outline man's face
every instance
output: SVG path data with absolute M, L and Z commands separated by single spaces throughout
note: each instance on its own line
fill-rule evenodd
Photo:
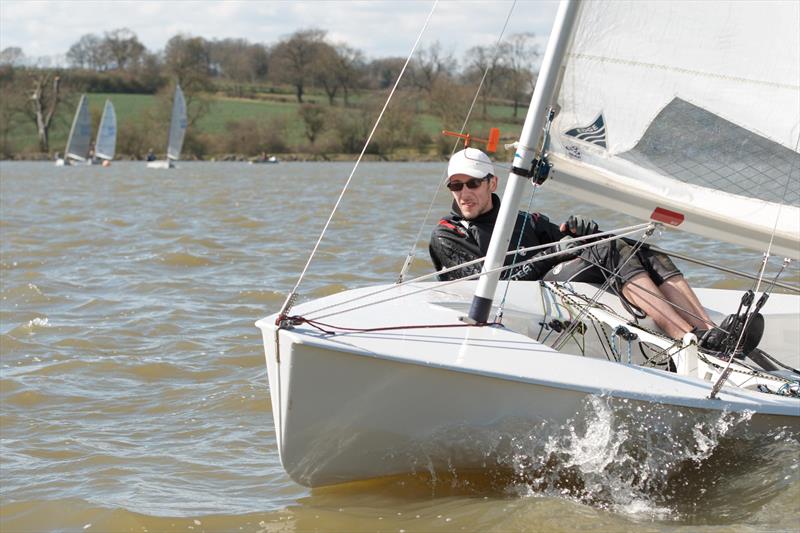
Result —
M 477 188 L 469 188 L 466 183 L 476 179 L 466 174 L 455 174 L 449 178 L 448 183 L 453 184 L 459 183 L 463 184 L 461 190 L 451 192 L 465 219 L 471 220 L 491 210 L 492 206 L 491 194 L 496 190 L 497 184 L 497 179 L 495 175 L 488 179 L 482 179 Z

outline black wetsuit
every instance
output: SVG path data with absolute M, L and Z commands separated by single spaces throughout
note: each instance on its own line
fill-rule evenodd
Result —
M 634 248 L 622 240 L 613 240 L 579 251 L 577 256 L 566 254 L 526 264 L 518 264 L 536 255 L 543 255 L 557 250 L 554 245 L 541 251 L 506 255 L 505 265 L 518 265 L 502 272 L 500 279 L 563 281 L 603 283 L 611 272 L 619 270 L 614 287 L 618 288 L 638 273 L 647 272 L 656 285 L 661 285 L 665 279 L 681 274 L 669 258 L 662 254 L 652 252 L 645 248 L 639 248 L 634 257 L 627 260 Z M 435 269 L 439 270 L 477 259 L 486 255 L 500 205 L 499 197 L 492 194 L 493 206 L 491 210 L 469 221 L 465 220 L 455 201 L 449 216 L 442 218 L 432 232 L 429 250 Z M 518 212 L 508 251 L 545 244 L 555 244 L 565 236 L 558 225 L 554 224 L 545 216 L 538 213 Z M 439 279 L 443 281 L 464 277 L 481 272 L 482 262 L 439 275 Z

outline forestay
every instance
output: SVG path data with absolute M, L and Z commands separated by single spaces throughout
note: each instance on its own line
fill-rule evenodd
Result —
M 800 253 L 800 2 L 583 2 L 572 43 L 562 71 L 548 157 L 553 166 L 547 186 L 634 216 L 654 219 L 690 232 L 765 251 L 775 231 L 771 253 L 799 259 Z

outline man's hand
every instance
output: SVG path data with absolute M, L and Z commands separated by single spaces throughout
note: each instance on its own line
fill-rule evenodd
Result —
M 593 220 L 584 217 L 580 215 L 571 215 L 564 224 L 561 225 L 561 231 L 576 237 L 581 237 L 595 233 L 598 231 L 598 224 Z
M 573 237 L 569 236 L 565 236 L 556 243 L 555 242 L 555 247 L 558 252 L 568 252 L 564 255 L 569 256 L 576 256 L 578 252 L 569 252 L 569 250 L 579 244 L 584 244 L 582 243 L 574 241 Z

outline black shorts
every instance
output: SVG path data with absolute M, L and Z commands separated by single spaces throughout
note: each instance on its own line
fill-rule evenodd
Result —
M 647 273 L 656 286 L 660 286 L 664 281 L 682 274 L 667 255 L 651 251 L 645 247 L 640 247 L 632 257 L 633 247 L 629 244 L 620 240 L 606 242 L 593 247 L 583 249 L 578 257 L 568 260 L 557 265 L 548 271 L 542 279 L 546 281 L 568 281 L 594 283 L 603 283 L 616 272 L 613 280 L 612 286 L 620 287 L 638 274 Z

